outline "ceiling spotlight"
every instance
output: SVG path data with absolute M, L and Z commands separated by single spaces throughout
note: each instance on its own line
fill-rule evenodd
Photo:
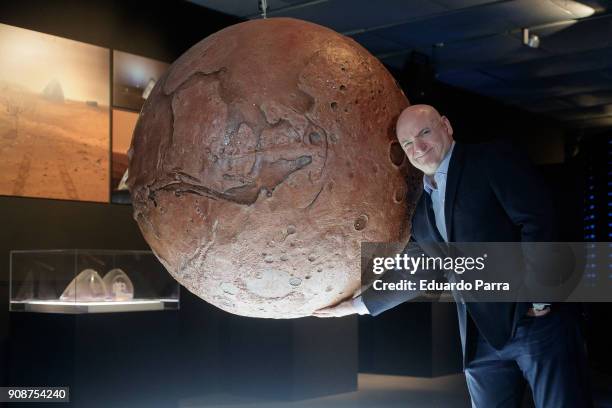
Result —
M 540 40 L 539 36 L 530 33 L 528 28 L 523 28 L 522 31 L 522 39 L 523 45 L 527 46 L 531 48 L 538 48 L 540 45 Z
M 532 48 L 538 48 L 540 44 L 540 39 L 538 35 L 533 34 L 531 35 L 530 35 L 528 40 L 527 45 Z

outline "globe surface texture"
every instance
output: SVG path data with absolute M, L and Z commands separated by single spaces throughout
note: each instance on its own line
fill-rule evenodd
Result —
M 245 21 L 207 37 L 183 54 L 157 83 L 140 113 L 129 154 L 129 186 L 132 196 L 134 216 L 148 244 L 172 276 L 187 289 L 208 302 L 231 313 L 254 317 L 293 318 L 311 315 L 313 311 L 350 297 L 360 286 L 360 242 L 407 242 L 408 224 L 418 190 L 417 172 L 409 165 L 395 137 L 395 120 L 409 103 L 391 75 L 379 61 L 354 41 L 322 26 L 289 18 Z

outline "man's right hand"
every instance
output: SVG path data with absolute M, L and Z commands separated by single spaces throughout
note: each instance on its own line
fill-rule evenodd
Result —
M 329 317 L 341 317 L 353 314 L 367 314 L 367 310 L 361 303 L 361 308 L 358 303 L 360 301 L 352 298 L 341 302 L 335 305 L 320 309 L 314 311 L 312 315 L 316 317 L 320 317 L 324 318 Z

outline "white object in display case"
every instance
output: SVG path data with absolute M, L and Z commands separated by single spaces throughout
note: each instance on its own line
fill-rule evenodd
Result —
M 179 308 L 179 285 L 167 272 L 151 251 L 99 250 L 45 250 L 11 251 L 10 286 L 10 311 L 69 314 L 167 310 L 175 310 Z
M 106 291 L 106 298 L 115 301 L 128 301 L 133 299 L 134 291 L 133 285 L 130 279 L 124 271 L 118 268 L 115 268 L 106 273 L 103 279 Z
M 99 301 L 104 300 L 107 296 L 107 291 L 104 283 L 98 272 L 92 269 L 85 269 L 76 276 L 69 284 L 60 297 L 60 301 L 69 301 L 73 299 L 80 302 L 87 301 Z

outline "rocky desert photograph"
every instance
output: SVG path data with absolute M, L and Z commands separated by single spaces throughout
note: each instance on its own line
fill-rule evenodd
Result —
M 0 161 L 0 195 L 6 195 L 103 202 L 109 202 L 109 153 L 110 147 L 109 78 L 109 50 L 83 43 L 32 31 L 0 24 L 0 58 L 3 62 L 0 66 Z

